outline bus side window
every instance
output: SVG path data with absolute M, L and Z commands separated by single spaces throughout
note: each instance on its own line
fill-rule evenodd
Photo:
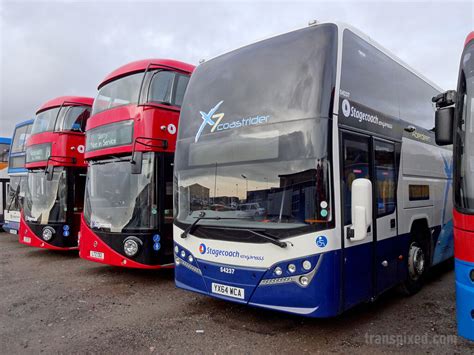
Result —
M 83 211 L 84 201 L 84 195 L 86 180 L 86 173 L 84 172 L 78 172 L 76 176 L 75 175 L 74 194 L 74 212 L 81 212 Z
M 153 75 L 152 80 L 149 91 L 148 100 L 150 102 L 172 104 L 172 87 L 173 81 L 175 77 L 175 73 L 170 71 L 158 71 Z
M 394 212 L 396 203 L 395 200 L 395 154 L 394 145 L 390 143 L 375 141 L 375 173 L 377 184 L 376 183 L 377 212 L 377 216 L 379 217 L 390 214 Z
M 351 186 L 353 181 L 358 178 L 369 178 L 369 143 L 368 138 L 364 137 L 348 135 L 343 141 L 343 159 L 344 163 L 343 174 L 343 189 L 344 211 L 344 225 L 348 225 L 352 223 L 351 216 Z

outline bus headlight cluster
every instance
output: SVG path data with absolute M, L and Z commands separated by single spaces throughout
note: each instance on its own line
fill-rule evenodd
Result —
M 53 228 L 49 227 L 45 227 L 42 232 L 42 237 L 45 241 L 49 241 L 52 240 L 54 235 L 55 231 Z
M 132 257 L 137 255 L 140 249 L 140 247 L 142 243 L 138 238 L 134 237 L 130 237 L 126 239 L 125 239 L 123 247 L 124 251 L 124 252 L 128 257 Z

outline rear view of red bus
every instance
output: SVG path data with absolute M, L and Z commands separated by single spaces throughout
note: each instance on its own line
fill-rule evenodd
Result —
M 174 60 L 150 59 L 130 63 L 117 69 L 105 78 L 98 88 L 98 92 L 86 130 L 86 159 L 89 163 L 86 187 L 84 215 L 81 223 L 80 258 L 111 265 L 135 268 L 150 268 L 173 267 L 172 237 L 173 207 L 173 163 L 180 108 L 187 85 L 194 66 Z
M 456 279 L 457 313 L 459 335 L 474 341 L 474 172 L 474 38 L 474 32 L 470 32 L 466 40 L 460 64 L 457 91 L 449 91 L 434 98 L 438 109 L 436 113 L 436 142 L 441 145 L 454 145 L 454 210 L 453 214 L 454 224 Z
M 56 98 L 45 103 L 37 112 L 30 135 L 26 144 L 26 151 L 27 187 L 23 210 L 21 215 L 19 237 L 20 243 L 34 247 L 60 250 L 77 249 L 80 224 L 80 217 L 83 207 L 85 182 L 87 165 L 84 159 L 85 141 L 85 127 L 90 114 L 93 98 L 65 96 Z

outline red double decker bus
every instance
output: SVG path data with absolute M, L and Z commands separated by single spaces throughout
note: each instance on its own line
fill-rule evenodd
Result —
M 438 107 L 436 114 L 436 142 L 441 145 L 454 144 L 454 210 L 453 214 L 454 226 L 457 310 L 457 315 L 459 335 L 474 341 L 474 32 L 471 32 L 466 39 L 461 59 L 458 80 L 457 91 L 449 91 L 432 99 Z
M 93 99 L 85 97 L 64 96 L 53 99 L 47 102 L 37 111 L 31 132 L 26 144 L 26 162 L 25 166 L 28 170 L 26 195 L 20 222 L 19 241 L 24 244 L 41 248 L 64 250 L 77 248 L 80 217 L 83 208 L 85 183 L 87 164 L 84 159 L 85 143 L 85 126 L 90 115 Z
M 135 268 L 157 268 L 173 266 L 172 237 L 173 207 L 173 164 L 177 129 L 181 105 L 188 82 L 194 66 L 179 61 L 159 59 L 149 59 L 130 63 L 109 74 L 98 87 L 98 92 L 86 130 L 86 150 L 85 157 L 89 164 L 86 186 L 85 203 L 80 236 L 80 256 L 85 259 L 106 264 Z

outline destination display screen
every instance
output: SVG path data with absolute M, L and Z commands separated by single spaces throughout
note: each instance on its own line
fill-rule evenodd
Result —
M 45 161 L 50 157 L 51 153 L 51 143 L 47 143 L 45 144 L 40 144 L 29 147 L 26 150 L 26 162 L 29 163 L 43 161 Z
M 106 148 L 130 144 L 132 143 L 133 135 L 133 120 L 124 121 L 110 124 L 99 127 L 86 132 L 86 151 L 91 151 Z

